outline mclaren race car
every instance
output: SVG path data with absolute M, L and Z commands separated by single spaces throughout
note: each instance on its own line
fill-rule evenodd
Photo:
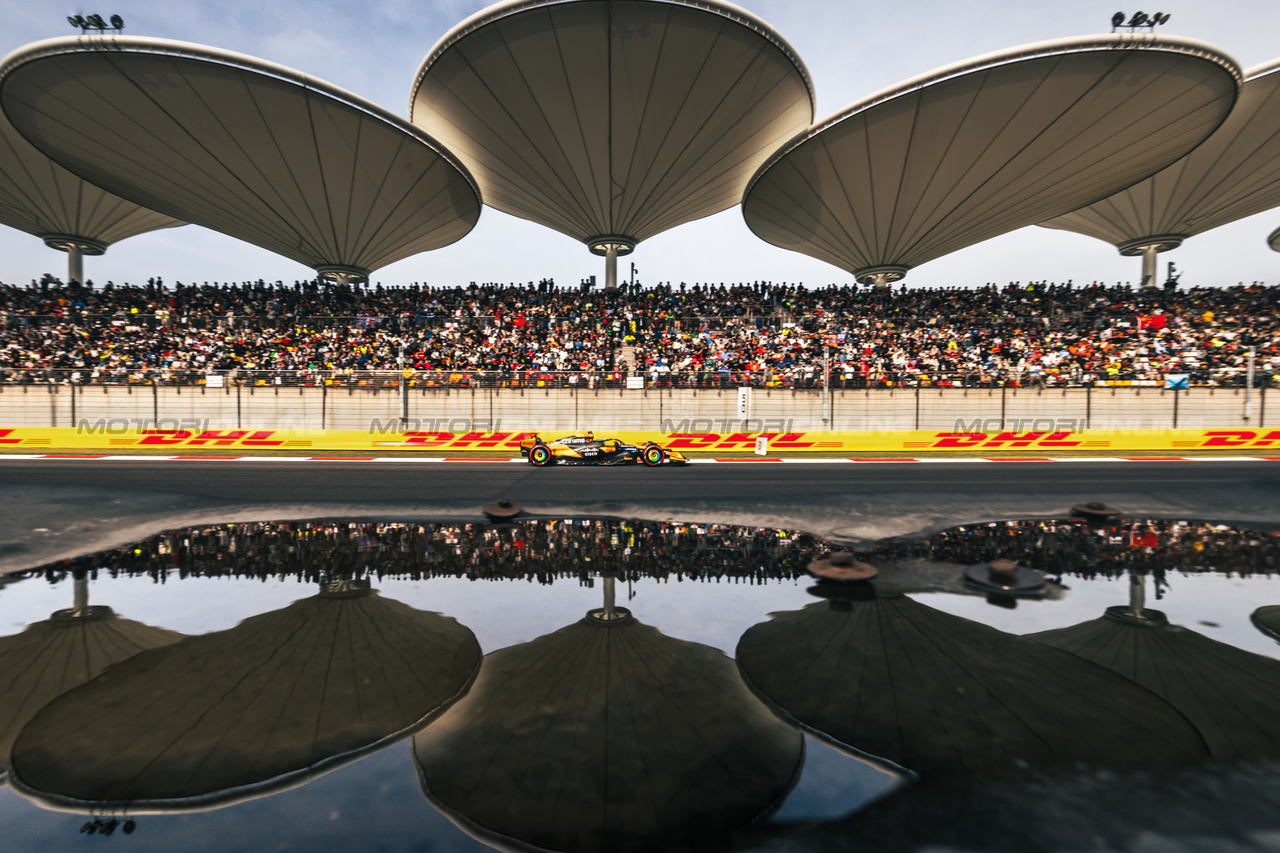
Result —
M 530 464 L 540 467 L 555 464 L 608 465 L 642 464 L 652 467 L 668 463 L 682 465 L 688 462 L 687 458 L 678 451 L 663 447 L 653 442 L 638 445 L 628 444 L 616 438 L 596 439 L 592 432 L 546 441 L 536 434 L 522 441 L 520 451 Z

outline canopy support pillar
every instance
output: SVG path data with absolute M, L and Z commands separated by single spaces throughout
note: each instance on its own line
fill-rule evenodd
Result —
M 84 284 L 83 263 L 83 257 L 87 255 L 97 256 L 104 254 L 107 248 L 107 244 L 100 241 L 73 235 L 59 234 L 46 234 L 40 236 L 48 247 L 68 253 L 68 276 L 67 283 L 75 282 L 79 284 Z
M 84 280 L 83 269 L 83 255 L 78 247 L 73 247 L 68 249 L 68 283 L 74 282 L 82 284 Z
M 1157 289 L 1158 254 L 1178 247 L 1185 238 L 1181 235 L 1159 235 L 1132 240 L 1118 244 L 1117 248 L 1122 256 L 1142 256 L 1142 280 L 1139 289 L 1150 290 Z
M 617 290 L 617 260 L 619 256 L 628 255 L 634 250 L 635 241 L 629 238 L 615 235 L 603 235 L 586 240 L 589 249 L 593 254 L 604 257 L 606 262 L 605 273 L 605 289 L 610 291 Z
M 887 290 L 892 282 L 900 281 L 905 277 L 910 267 L 902 265 L 882 265 L 861 269 L 854 272 L 858 284 L 870 285 L 877 290 Z
M 1156 281 L 1158 266 L 1158 246 L 1151 245 L 1144 248 L 1142 258 L 1142 289 L 1153 290 L 1157 288 Z

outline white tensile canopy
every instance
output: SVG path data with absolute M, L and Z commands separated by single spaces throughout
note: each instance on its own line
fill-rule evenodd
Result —
M 1227 118 L 1208 140 L 1181 159 L 1146 180 L 1091 205 L 1041 223 L 1045 227 L 1076 232 L 1114 244 L 1125 255 L 1150 255 L 1147 272 L 1154 275 L 1154 255 L 1177 247 L 1184 239 L 1280 205 L 1280 59 L 1246 71 L 1240 98 Z
M 37 42 L 10 55 L 0 67 L 3 109 L 20 132 L 40 150 L 76 174 L 139 204 L 238 238 L 296 260 L 335 280 L 359 280 L 375 269 L 417 253 L 449 245 L 467 235 L 479 217 L 480 198 L 473 180 L 446 150 L 419 129 L 364 99 L 285 67 L 210 47 L 155 38 L 74 37 Z
M 861 282 L 882 284 L 902 278 L 910 268 L 986 239 L 1066 213 L 1138 182 L 1187 154 L 1217 129 L 1234 104 L 1242 76 L 1235 62 L 1215 48 L 1190 40 L 1118 34 L 1044 42 L 980 57 L 907 82 L 859 102 L 820 123 L 776 154 L 753 179 L 742 205 L 748 226 L 759 236 L 776 245 L 808 254 L 856 274 Z
M 180 226 L 185 223 L 127 201 L 90 184 L 59 166 L 25 140 L 4 117 L 0 115 L 0 223 L 38 237 L 51 247 L 71 254 L 68 280 L 83 281 L 83 270 L 79 260 L 84 255 L 101 255 L 114 242 L 159 229 Z
M 639 242 L 663 231 L 737 205 L 753 172 L 781 145 L 813 122 L 814 96 L 808 72 L 791 46 L 766 23 L 727 3 L 677 0 L 512 0 L 487 9 L 456 26 L 428 53 L 411 93 L 410 119 L 459 155 L 478 180 L 486 204 L 584 241 L 596 254 L 626 254 Z

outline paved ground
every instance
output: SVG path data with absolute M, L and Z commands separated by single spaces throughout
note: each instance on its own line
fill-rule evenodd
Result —
M 1206 459 L 1193 461 L 943 462 L 840 464 L 721 464 L 655 468 L 533 468 L 525 464 L 439 461 L 427 463 L 261 460 L 6 459 L 0 461 L 0 574 L 131 542 L 167 529 L 240 521 L 333 518 L 421 518 L 484 521 L 480 506 L 499 497 L 515 500 L 530 514 L 555 517 L 604 516 L 739 524 L 805 530 L 841 542 L 868 543 L 884 537 L 921 534 L 962 523 L 1018 517 L 1062 517 L 1076 501 L 1103 500 L 1133 516 L 1219 520 L 1280 529 L 1280 461 Z
M 1181 492 L 1254 483 L 1280 488 L 1280 461 L 1199 459 L 1192 461 L 1073 461 L 1069 464 L 1006 461 L 995 464 L 958 464 L 953 461 L 851 465 L 692 464 L 684 467 L 557 467 L 538 469 L 522 464 L 478 462 L 439 462 L 427 465 L 338 461 L 284 461 L 150 460 L 6 459 L 0 462 L 0 485 L 67 485 L 131 489 L 234 500 L 309 501 L 473 501 L 481 504 L 495 498 L 556 503 L 637 500 L 735 499 L 757 501 L 792 496 L 883 492 L 923 494 L 941 492 L 1000 494 L 1059 492 L 1068 505 L 1076 500 L 1105 498 L 1117 492 Z

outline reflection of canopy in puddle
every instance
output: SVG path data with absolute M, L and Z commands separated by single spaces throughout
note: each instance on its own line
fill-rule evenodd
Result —
M 1204 744 L 1189 723 L 1161 699 L 1106 670 L 1068 654 L 932 608 L 904 596 L 814 603 L 799 611 L 779 613 L 745 632 L 736 650 L 740 668 L 754 688 L 808 728 L 839 743 L 926 774 L 996 772 L 1020 764 L 1038 766 L 1083 763 L 1111 766 L 1157 766 L 1206 756 Z
M 1251 616 L 1251 621 L 1259 630 L 1275 639 L 1280 640 L 1280 605 L 1265 605 L 1256 609 Z
M 182 634 L 117 617 L 109 607 L 87 605 L 84 579 L 77 579 L 77 607 L 54 613 L 50 619 L 32 624 L 19 634 L 0 639 L 0 761 L 7 755 L 22 726 L 49 702 L 95 677 L 109 666 L 124 661 L 145 650 L 178 642 Z
M 1114 671 L 1164 698 L 1199 729 L 1214 758 L 1280 758 L 1280 661 L 1248 652 L 1179 626 L 1170 625 L 1162 613 L 1138 607 L 1109 607 L 1103 617 L 1065 628 L 1032 634 L 1027 637 L 1054 646 Z
M 453 619 L 384 599 L 366 588 L 321 594 L 246 620 L 238 626 L 141 655 L 49 705 L 19 734 L 9 763 L 14 787 L 46 803 L 71 809 L 184 810 L 226 804 L 291 787 L 382 746 L 413 727 L 462 692 L 478 668 L 482 653 L 473 634 Z
M 624 618 L 607 625 L 592 616 L 528 643 L 489 654 L 468 696 L 414 737 L 414 751 L 426 796 L 465 828 L 494 845 L 530 845 L 559 851 L 642 850 L 696 847 L 710 842 L 766 813 L 788 793 L 803 764 L 803 743 L 800 734 L 774 716 L 745 686 L 729 659 L 714 648 L 671 638 L 617 610 Z

